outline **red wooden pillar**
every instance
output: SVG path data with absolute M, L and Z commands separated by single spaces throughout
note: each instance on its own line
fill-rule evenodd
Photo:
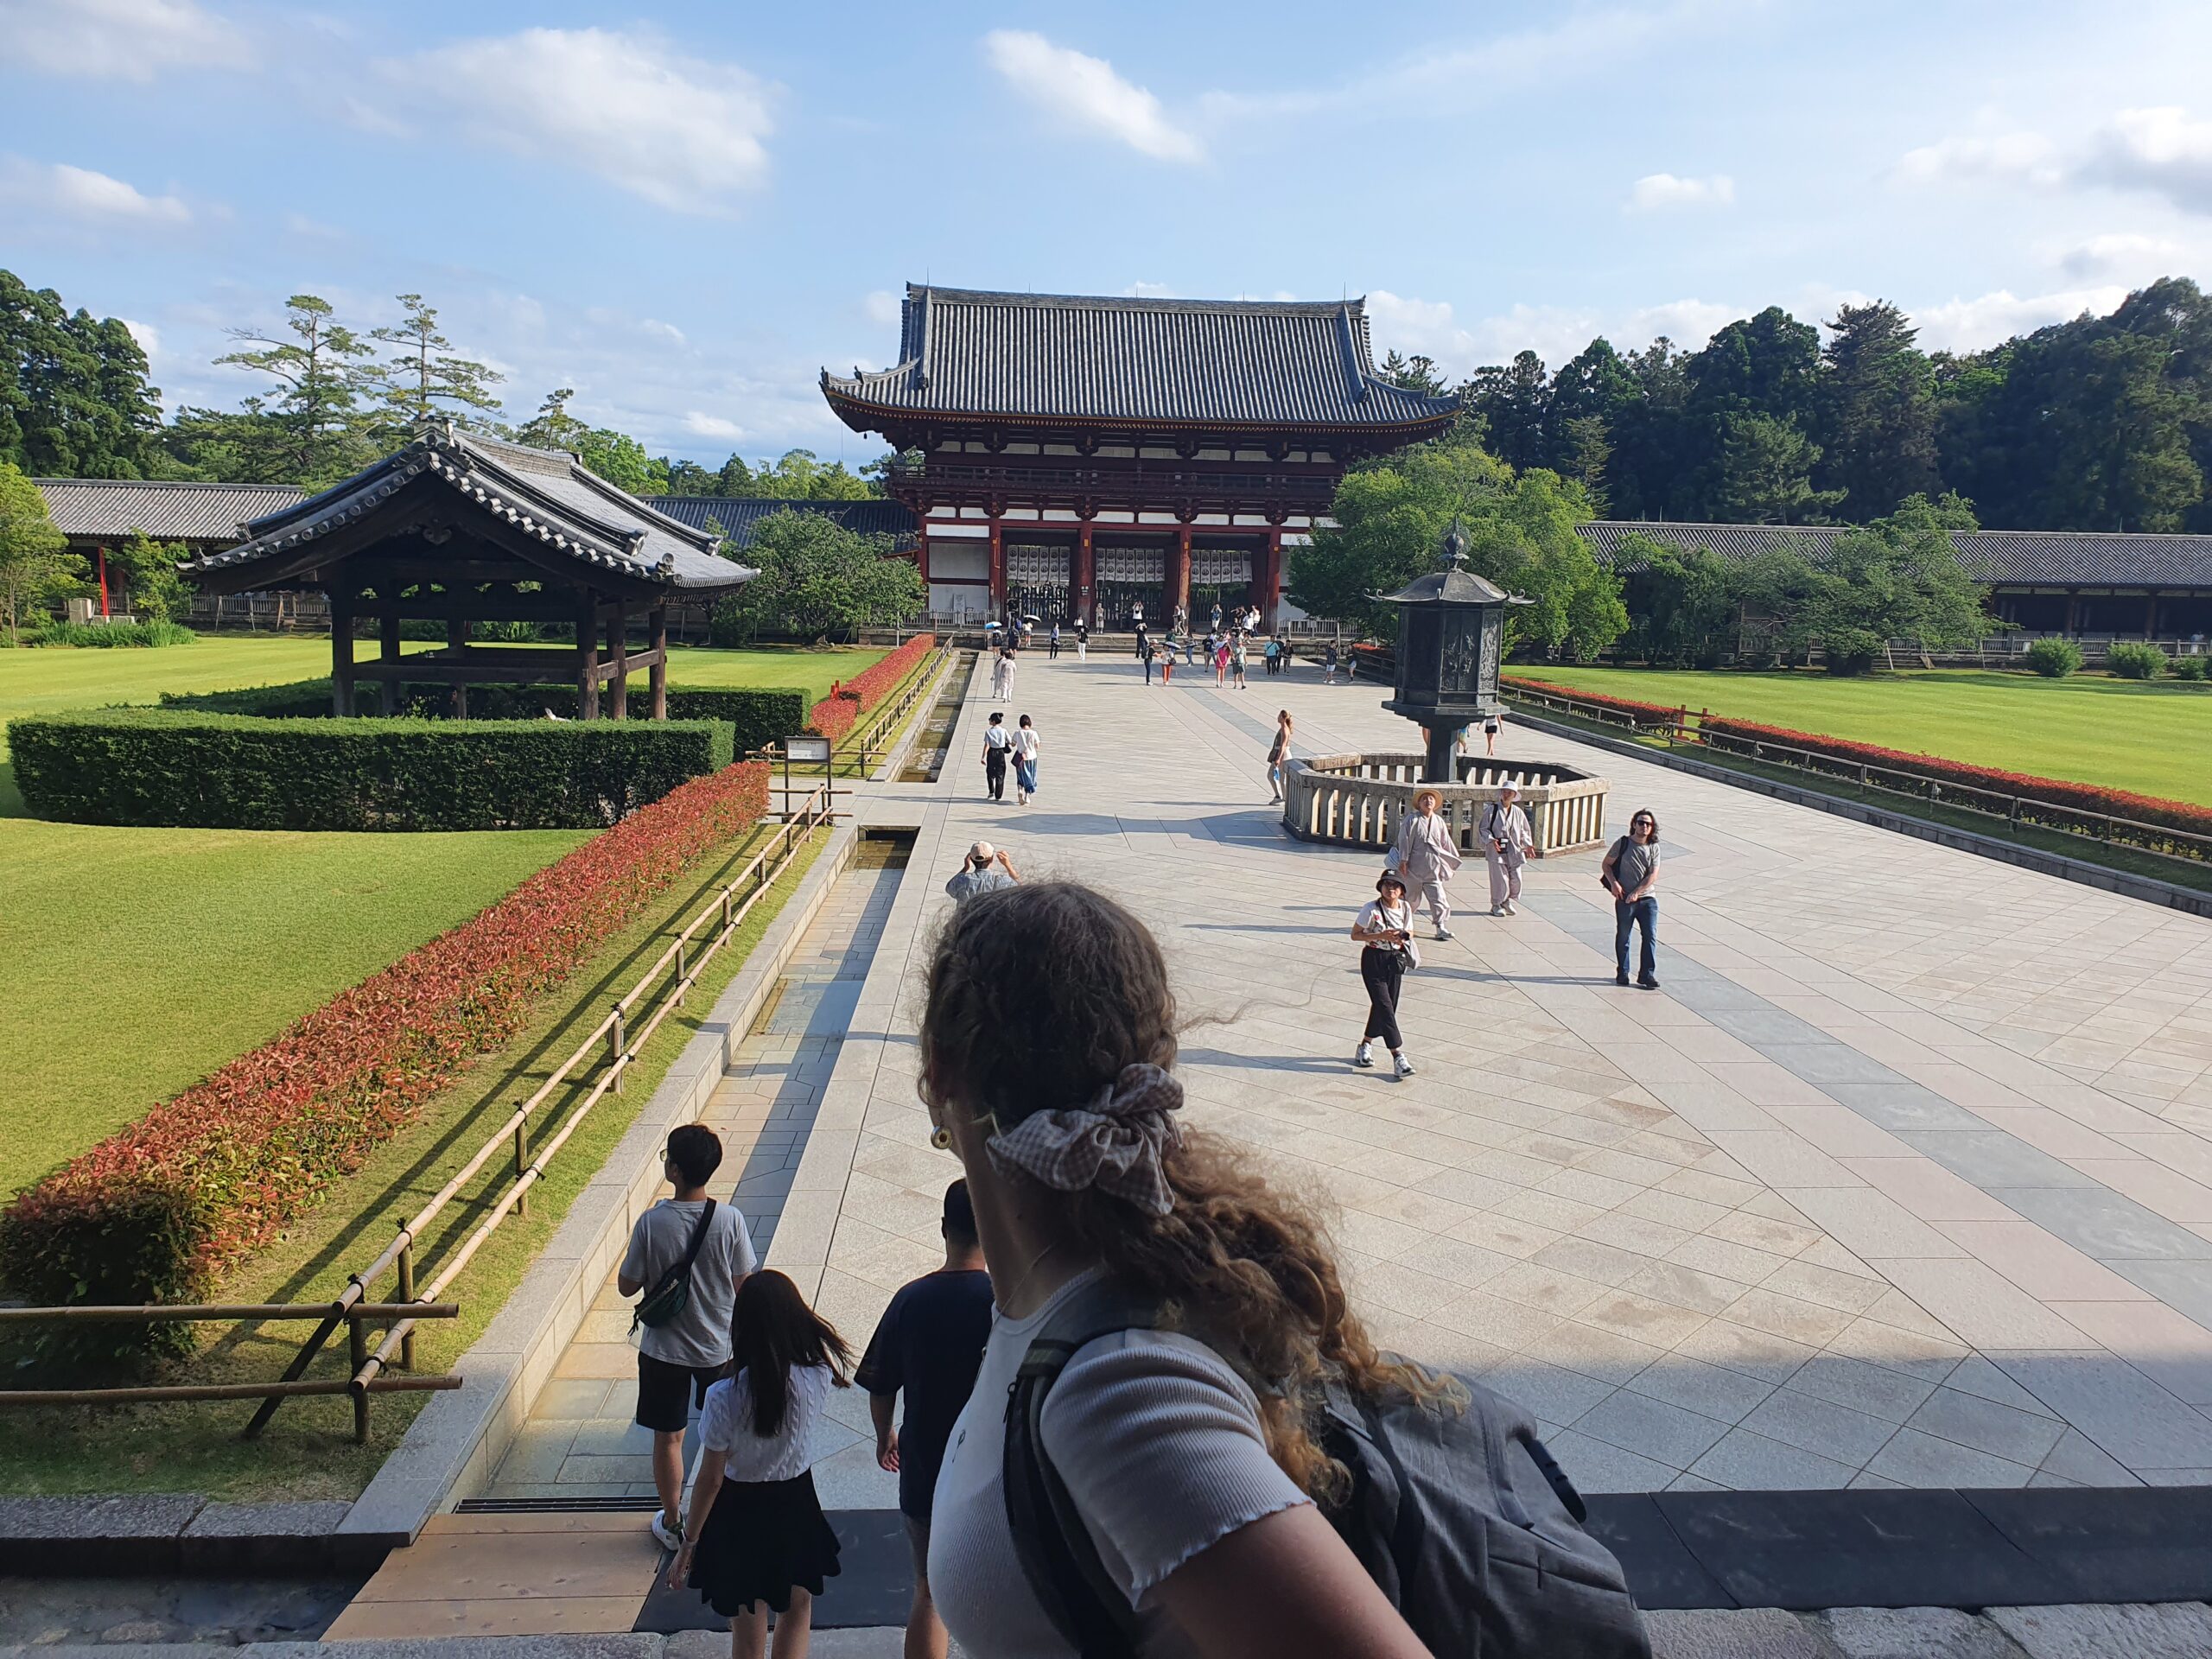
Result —
M 96 556 L 101 615 L 105 618 L 111 614 L 109 587 L 107 576 L 106 550 L 104 545 L 96 548 Z
M 667 607 L 664 601 L 655 605 L 650 613 L 651 645 L 653 658 L 649 670 L 649 683 L 652 720 L 660 721 L 667 720 L 666 673 L 667 626 Z
M 1096 564 L 1093 524 L 1086 519 L 1079 526 L 1075 577 L 1077 614 L 1087 621 L 1092 619 L 1096 583 Z
M 1269 528 L 1263 553 L 1259 601 L 1263 630 L 1273 633 L 1281 593 L 1282 566 L 1282 531 L 1279 525 Z
M 1192 527 L 1185 523 L 1179 527 L 1174 544 L 1171 551 L 1167 585 L 1167 600 L 1171 618 L 1178 607 L 1188 611 L 1192 569 Z
M 1007 568 L 1001 519 L 994 514 L 989 522 L 988 571 L 990 606 L 992 616 L 1002 619 L 1007 596 Z

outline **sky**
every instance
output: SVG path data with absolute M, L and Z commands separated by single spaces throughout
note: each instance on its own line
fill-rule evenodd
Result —
M 1427 353 L 1454 376 L 1530 347 L 1555 366 L 1600 332 L 1626 350 L 1663 334 L 1684 346 L 1771 302 L 1819 322 L 1843 302 L 1880 296 L 1909 311 L 1926 346 L 1969 350 L 2119 300 L 2156 275 L 2212 276 L 2212 7 L 2201 0 L 1643 0 L 1630 4 L 1135 2 L 1103 6 L 586 4 L 393 1 L 316 10 L 270 0 L 0 0 L 0 266 L 98 315 L 124 317 L 148 350 L 166 403 L 234 406 L 257 378 L 213 364 L 233 328 L 277 328 L 287 295 L 317 293 L 358 327 L 397 321 L 397 294 L 423 294 L 462 352 L 495 365 L 514 419 L 564 385 L 577 415 L 706 463 L 803 447 L 855 463 L 881 449 L 828 414 L 817 373 L 888 364 L 905 283 L 1065 293 L 1368 300 L 1376 349 Z

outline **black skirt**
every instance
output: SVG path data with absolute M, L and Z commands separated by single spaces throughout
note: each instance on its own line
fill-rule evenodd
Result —
M 731 1618 L 762 1601 L 779 1615 L 789 1611 L 794 1586 L 819 1597 L 826 1580 L 840 1573 L 838 1541 L 823 1516 L 810 1471 L 781 1482 L 747 1483 L 725 1479 L 696 1546 L 688 1582 L 719 1615 Z

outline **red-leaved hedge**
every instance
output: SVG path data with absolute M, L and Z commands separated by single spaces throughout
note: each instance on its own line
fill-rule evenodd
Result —
M 1501 676 L 1502 685 L 1518 686 L 1554 696 L 1574 699 L 1631 715 L 1640 720 L 1676 720 L 1683 711 L 1677 706 L 1659 704 L 1619 697 L 1519 675 Z
M 695 860 L 747 830 L 767 810 L 768 767 L 751 761 L 689 781 L 580 846 L 471 918 L 337 996 L 264 1046 L 236 1058 L 17 1196 L 0 1217 L 0 1281 L 34 1303 L 132 1304 L 201 1299 L 228 1268 L 269 1242 L 373 1147 L 396 1134 L 471 1058 L 500 1047 L 521 1028 L 539 1000 L 637 916 Z
M 815 734 L 840 741 L 865 714 L 871 713 L 905 681 L 936 646 L 935 635 L 925 632 L 914 636 L 849 681 L 836 683 L 830 696 L 816 704 L 809 714 L 809 728 Z
M 1839 759 L 1893 767 L 1932 779 L 2201 834 L 2212 834 L 2212 808 L 2095 785 L 2003 771 L 1837 738 L 1709 715 L 1700 722 L 1703 731 L 1805 749 Z

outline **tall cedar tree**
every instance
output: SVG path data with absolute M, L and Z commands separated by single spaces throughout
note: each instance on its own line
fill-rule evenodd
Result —
M 416 293 L 397 296 L 406 316 L 404 323 L 378 327 L 370 331 L 372 340 L 400 347 L 384 364 L 382 398 L 404 427 L 411 429 L 447 410 L 466 416 L 496 412 L 499 403 L 490 389 L 505 378 L 486 364 L 455 355 L 454 343 L 437 330 L 438 312 Z
M 247 399 L 248 415 L 274 421 L 279 435 L 274 455 L 284 480 L 314 489 L 338 481 L 373 460 L 378 443 L 361 399 L 379 391 L 382 378 L 369 342 L 335 319 L 333 306 L 319 296 L 301 293 L 287 300 L 285 328 L 290 338 L 238 327 L 226 331 L 239 347 L 214 359 L 217 365 L 238 366 L 272 378 L 282 388 L 271 402 Z

